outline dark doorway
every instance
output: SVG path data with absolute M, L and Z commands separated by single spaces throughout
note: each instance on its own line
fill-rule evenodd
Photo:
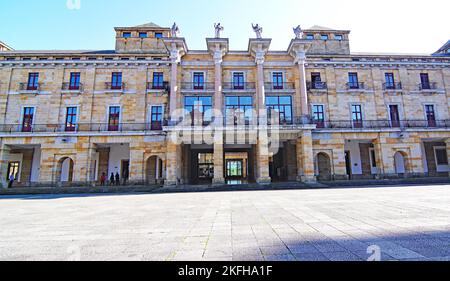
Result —
M 129 177 L 129 169 L 130 161 L 128 160 L 122 160 L 121 169 L 121 178 L 123 181 L 126 176 L 128 181 Z
M 353 178 L 352 177 L 352 173 L 351 156 L 350 151 L 345 151 L 345 155 L 346 169 L 347 174 L 349 179 Z

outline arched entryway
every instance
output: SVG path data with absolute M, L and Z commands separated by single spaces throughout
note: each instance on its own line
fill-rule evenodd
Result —
M 161 158 L 157 156 L 152 156 L 147 159 L 146 168 L 146 180 L 147 184 L 158 184 L 162 183 L 163 179 L 163 171 L 164 167 L 163 166 L 164 164 Z
M 318 180 L 331 180 L 332 175 L 331 166 L 331 160 L 327 153 L 318 153 L 316 157 L 316 171 Z
M 65 158 L 61 158 L 58 162 L 56 174 L 56 182 L 59 183 L 69 183 L 73 181 L 74 165 L 74 161 L 69 157 L 63 157 Z
M 407 157 L 406 153 L 399 151 L 394 154 L 394 162 L 395 170 L 396 174 L 400 176 L 404 176 L 408 172 L 407 165 Z

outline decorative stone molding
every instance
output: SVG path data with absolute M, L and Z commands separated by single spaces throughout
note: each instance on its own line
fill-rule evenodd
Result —
M 221 64 L 223 60 L 223 57 L 228 53 L 229 49 L 229 39 L 225 38 L 208 38 L 206 39 L 207 43 L 208 52 L 212 55 L 214 60 L 214 64 Z
M 252 55 L 255 59 L 256 64 L 263 64 L 265 60 L 265 57 L 269 49 L 271 42 L 272 39 L 250 39 L 249 42 L 248 52 Z

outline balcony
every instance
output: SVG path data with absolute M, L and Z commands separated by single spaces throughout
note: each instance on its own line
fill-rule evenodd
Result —
M 366 90 L 364 82 L 351 82 L 347 83 L 346 82 L 346 87 L 347 91 L 357 91 Z
M 383 83 L 383 90 L 386 91 L 402 91 L 402 83 L 400 82 L 396 82 L 398 83 Z
M 438 88 L 438 84 L 435 82 L 431 82 L 427 83 L 420 83 L 418 86 L 418 88 L 420 92 L 429 93 L 445 93 L 445 90 L 443 89 Z
M 170 93 L 170 84 L 169 82 L 165 82 L 157 83 L 148 82 L 146 87 L 147 93 Z
M 310 91 L 327 91 L 328 87 L 326 82 L 309 82 L 308 80 L 307 85 L 307 89 Z
M 450 120 L 403 120 L 399 121 L 383 120 L 363 120 L 359 121 L 347 120 L 331 120 L 321 121 L 313 120 L 312 122 L 317 125 L 317 129 L 409 129 L 420 129 L 427 128 L 425 129 L 442 128 L 450 128 Z
M 34 124 L 25 126 L 21 124 L 0 124 L 0 133 L 24 133 L 28 134 L 33 133 L 68 133 L 89 132 L 93 133 L 108 132 L 137 132 L 162 131 L 162 122 L 157 123 L 153 122 L 151 123 L 122 123 L 118 124 L 98 123 L 63 124 Z
M 286 91 L 291 92 L 295 90 L 295 83 L 288 82 L 278 83 L 268 82 L 266 83 L 265 84 L 265 90 L 271 92 L 281 92 Z
M 183 91 L 190 92 L 209 91 L 214 91 L 215 89 L 215 83 L 190 83 L 182 82 L 181 85 L 181 90 Z
M 82 93 L 84 88 L 82 83 L 75 84 L 67 83 L 63 83 L 62 85 L 61 92 L 67 94 L 78 94 Z
M 27 83 L 20 83 L 19 86 L 19 93 L 22 94 L 39 94 L 42 84 L 40 83 L 31 84 Z
M 123 94 L 126 88 L 126 84 L 122 82 L 123 83 L 112 83 L 108 82 L 106 83 L 105 84 L 105 92 L 108 93 L 114 93 Z
M 255 92 L 256 90 L 256 83 L 252 82 L 247 82 L 245 83 L 224 83 L 223 86 L 223 91 L 226 92 Z

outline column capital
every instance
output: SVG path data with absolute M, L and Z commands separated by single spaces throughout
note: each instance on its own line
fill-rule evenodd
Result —
M 267 53 L 269 49 L 271 43 L 271 39 L 250 39 L 249 44 L 248 50 L 251 55 L 255 58 L 255 63 L 259 65 L 263 64 L 265 60 L 265 56 Z
M 293 39 L 290 44 L 288 48 L 288 53 L 294 58 L 294 62 L 300 64 L 304 64 L 306 60 L 306 54 L 312 45 L 312 43 L 307 40 L 301 39 Z
M 207 43 L 207 46 L 208 50 L 213 57 L 215 65 L 216 64 L 221 64 L 223 60 L 223 58 L 229 50 L 229 42 L 228 38 L 208 38 L 206 39 Z
M 188 52 L 188 49 L 184 38 L 164 38 L 162 39 L 169 53 L 171 62 L 174 63 L 178 63 L 180 62 L 182 57 Z

